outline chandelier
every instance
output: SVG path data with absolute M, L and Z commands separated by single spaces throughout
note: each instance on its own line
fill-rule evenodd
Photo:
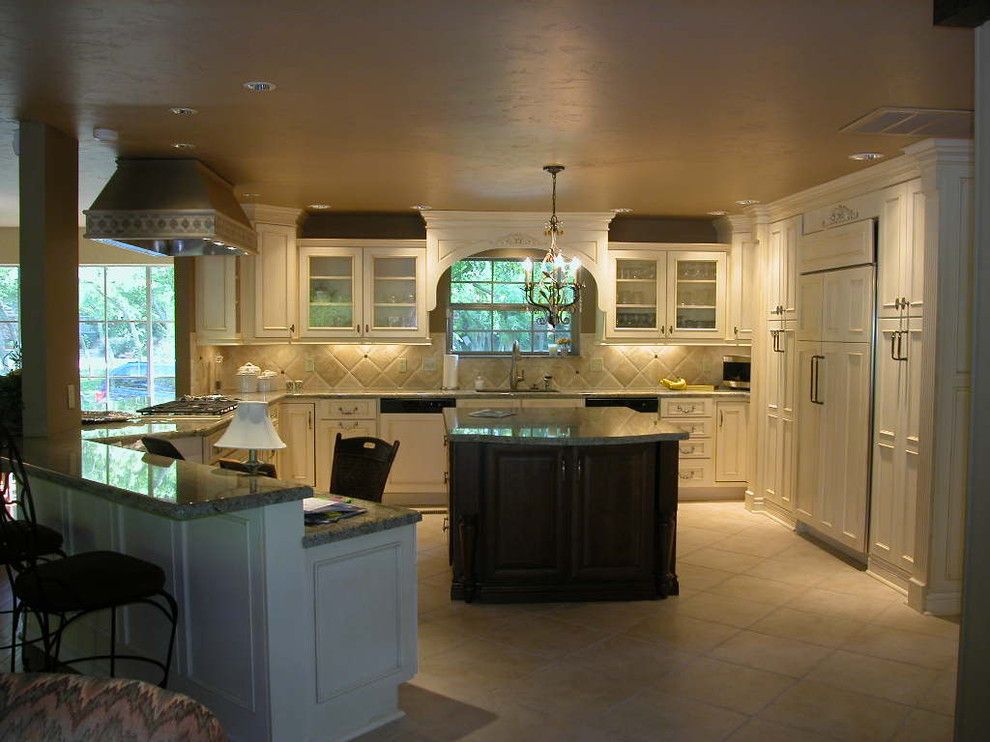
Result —
M 578 303 L 582 286 L 577 283 L 577 272 L 581 265 L 577 258 L 565 259 L 557 243 L 558 236 L 562 233 L 561 224 L 556 214 L 556 183 L 557 175 L 566 168 L 559 164 L 545 165 L 542 169 L 550 174 L 552 181 L 552 212 L 549 220 L 546 224 L 545 232 L 550 238 L 550 245 L 543 259 L 535 265 L 529 257 L 524 261 L 525 277 L 525 293 L 527 304 L 546 313 L 548 327 L 553 329 L 560 323 L 563 313 L 571 309 Z

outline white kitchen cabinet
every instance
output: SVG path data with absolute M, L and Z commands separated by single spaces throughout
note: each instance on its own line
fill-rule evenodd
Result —
M 769 224 L 768 235 L 768 260 L 765 277 L 767 314 L 771 318 L 787 320 L 795 319 L 798 315 L 797 308 L 798 293 L 797 287 L 798 242 L 802 228 L 802 216 L 798 216 Z
M 926 196 L 922 189 L 920 178 L 883 190 L 879 224 L 877 295 L 877 306 L 880 316 L 886 317 L 909 316 L 921 316 L 923 312 Z
M 906 581 L 911 577 L 915 563 L 920 435 L 919 409 L 921 400 L 920 365 L 922 346 L 922 318 L 901 319 L 883 318 L 878 321 L 878 339 L 875 377 L 872 485 L 870 511 L 870 561 L 879 559 Z
M 298 297 L 297 283 L 299 271 L 296 244 L 296 226 L 256 223 L 258 256 L 245 259 L 245 264 L 250 265 L 251 307 L 254 337 L 266 339 L 287 339 L 297 337 Z
M 197 342 L 201 344 L 238 342 L 241 338 L 241 332 L 239 316 L 239 273 L 238 258 L 231 256 L 203 256 L 195 258 L 196 312 L 196 324 Z
M 448 466 L 445 423 L 441 414 L 393 413 L 383 413 L 380 418 L 380 437 L 388 442 L 396 441 L 400 443 L 385 489 L 384 501 L 390 504 L 447 507 L 447 494 Z
M 799 520 L 857 552 L 865 553 L 867 532 L 871 401 L 872 353 L 870 343 L 849 343 L 802 341 L 797 344 L 801 392 L 798 413 L 798 464 L 795 513 Z
M 291 481 L 313 487 L 316 483 L 315 460 L 315 428 L 314 430 L 315 407 L 314 403 L 291 402 L 281 403 L 279 413 L 279 434 L 286 446 L 279 454 L 277 465 L 278 478 L 285 481 Z
M 725 250 L 678 250 L 676 245 L 631 247 L 631 243 L 617 243 L 609 250 L 608 297 L 606 303 L 604 339 L 611 341 L 650 342 L 700 342 L 723 341 L 726 333 L 727 258 Z
M 803 275 L 800 279 L 800 310 L 797 325 L 797 337 L 798 341 L 811 340 L 820 340 L 831 342 L 871 343 L 873 334 L 874 294 L 872 265 Z
M 788 519 L 794 508 L 794 498 L 796 439 L 795 421 L 797 381 L 795 377 L 797 356 L 796 329 L 794 322 L 772 321 L 765 346 L 766 379 L 765 384 L 765 404 L 762 423 L 763 427 L 758 462 L 761 472 L 761 495 L 771 511 Z
M 306 338 L 367 338 L 370 342 L 393 341 L 428 338 L 429 334 L 425 304 L 425 249 L 418 240 L 385 240 L 299 240 L 299 295 L 300 335 Z
M 736 343 L 751 343 L 753 338 L 760 310 L 759 288 L 761 281 L 759 262 L 759 254 L 756 242 L 748 232 L 737 238 L 734 234 L 731 250 L 728 257 L 728 288 L 726 329 L 725 340 Z
M 720 482 L 743 482 L 747 480 L 748 422 L 749 402 L 729 401 L 717 401 L 716 406 L 715 447 L 715 481 Z
M 373 418 L 321 419 L 316 421 L 315 442 L 315 464 L 316 468 L 315 485 L 318 492 L 329 492 L 330 480 L 336 437 L 338 433 L 344 438 L 355 437 L 378 437 L 377 420 Z

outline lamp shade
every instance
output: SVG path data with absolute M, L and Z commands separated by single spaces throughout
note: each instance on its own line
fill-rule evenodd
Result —
M 214 445 L 215 447 L 245 449 L 269 450 L 285 448 L 286 444 L 280 439 L 268 415 L 268 406 L 266 402 L 254 401 L 241 401 L 238 405 L 233 419 L 222 436 Z

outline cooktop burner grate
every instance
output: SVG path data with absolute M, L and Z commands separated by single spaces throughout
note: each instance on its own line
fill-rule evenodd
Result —
M 238 406 L 238 400 L 233 398 L 219 395 L 195 396 L 187 395 L 172 401 L 139 409 L 136 411 L 143 415 L 222 415 L 232 411 Z

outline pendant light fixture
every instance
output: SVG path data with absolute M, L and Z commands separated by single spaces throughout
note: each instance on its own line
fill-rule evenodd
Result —
M 524 261 L 525 277 L 525 292 L 527 303 L 534 308 L 545 312 L 547 316 L 547 323 L 552 330 L 561 322 L 563 312 L 570 310 L 578 303 L 582 286 L 577 283 L 577 272 L 580 267 L 580 262 L 577 258 L 565 259 L 557 243 L 558 237 L 563 232 L 560 221 L 556 214 L 556 183 L 557 175 L 566 168 L 559 164 L 544 165 L 543 170 L 550 174 L 552 181 L 552 211 L 544 233 L 550 237 L 550 245 L 543 259 L 534 266 L 533 261 L 528 258 Z

